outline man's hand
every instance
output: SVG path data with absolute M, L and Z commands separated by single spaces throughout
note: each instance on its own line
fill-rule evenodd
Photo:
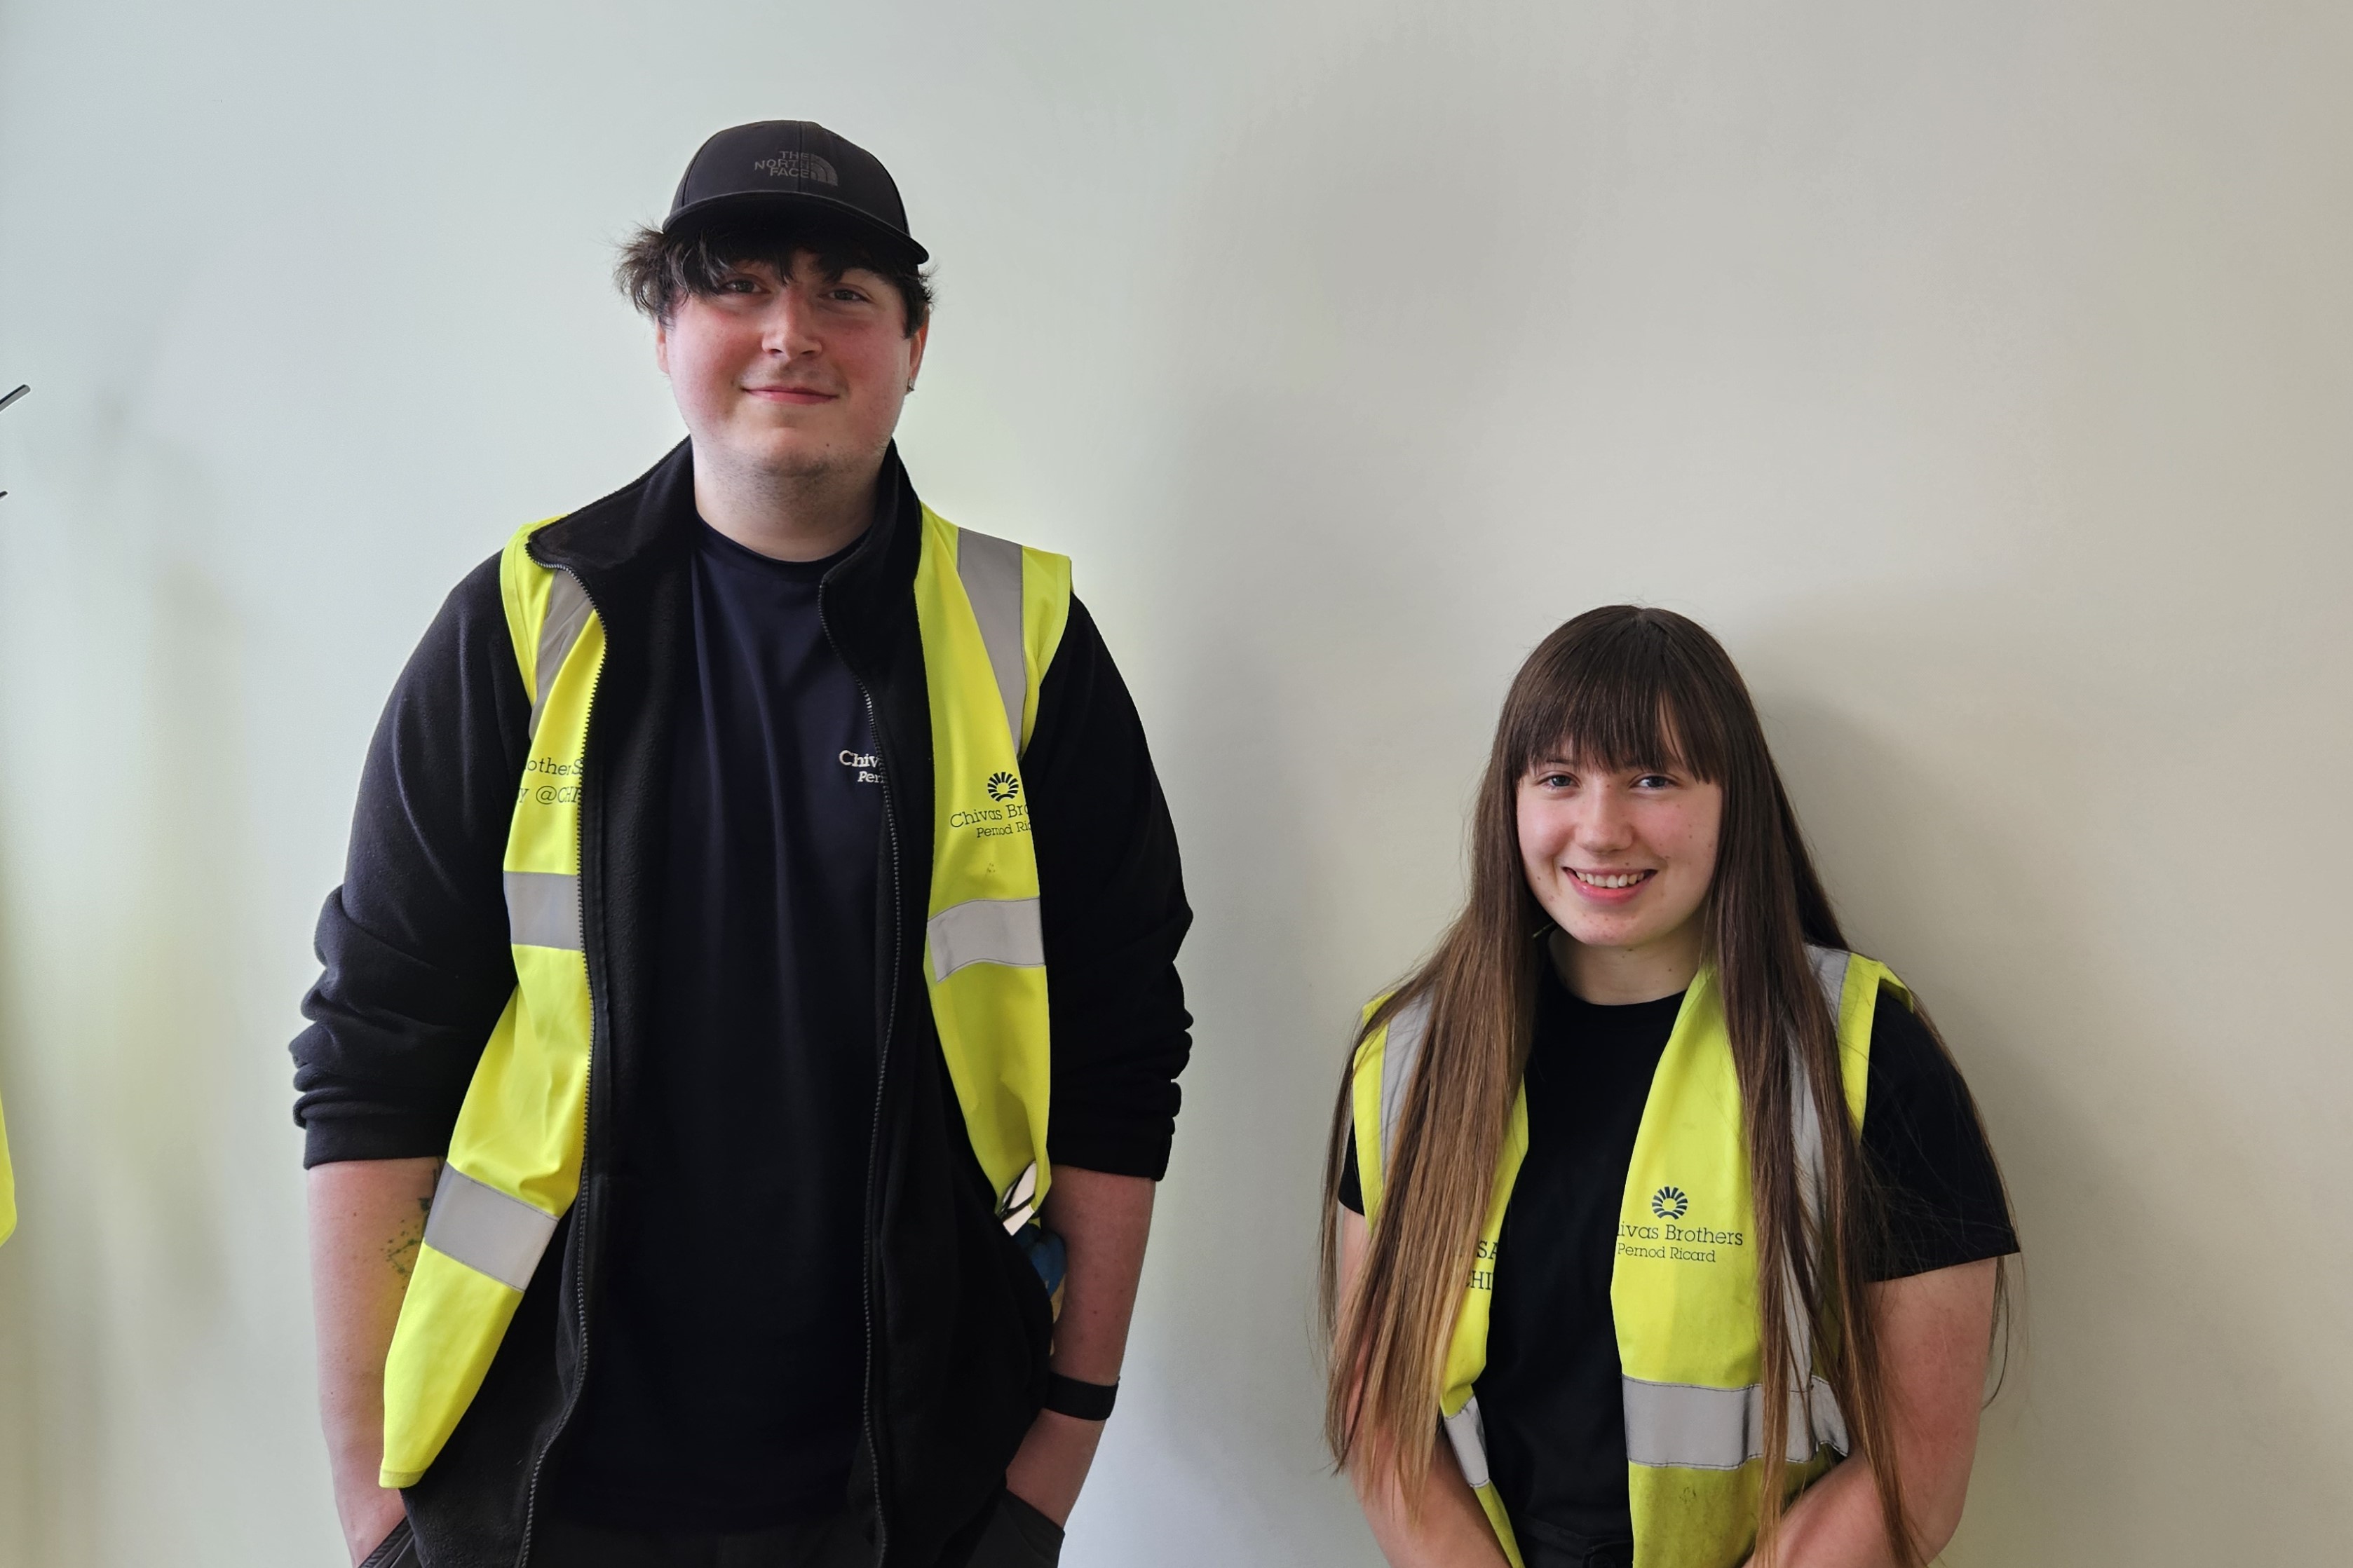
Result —
M 338 1512 L 352 1561 L 356 1564 L 383 1542 L 405 1514 L 400 1492 L 377 1485 L 382 1457 L 384 1371 L 393 1331 L 416 1261 L 441 1162 L 430 1158 L 338 1163 L 313 1167 L 308 1173 L 311 1251 L 322 1426 L 326 1436 Z
M 1039 1216 L 1047 1228 L 1062 1237 L 1067 1251 L 1063 1307 L 1055 1330 L 1051 1364 L 1059 1374 L 1096 1384 L 1118 1381 L 1149 1228 L 1155 1184 L 1149 1180 L 1058 1165 Z M 1007 1488 L 1058 1524 L 1065 1522 L 1082 1486 L 1101 1436 L 1103 1424 L 1045 1411 L 1039 1414 L 1007 1472 Z

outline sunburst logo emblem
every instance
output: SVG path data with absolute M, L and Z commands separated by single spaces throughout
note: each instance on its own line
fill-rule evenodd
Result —
M 1655 1215 L 1662 1219 L 1674 1220 L 1682 1218 L 1688 1211 L 1688 1197 L 1683 1191 L 1672 1185 L 1661 1187 L 1651 1197 L 1651 1205 Z
M 986 784 L 987 793 L 993 801 L 1002 803 L 1015 799 L 1020 793 L 1020 782 L 1011 772 L 998 772 L 988 778 Z

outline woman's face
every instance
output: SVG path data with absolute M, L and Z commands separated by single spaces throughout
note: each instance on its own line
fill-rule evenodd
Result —
M 1517 827 L 1525 873 L 1534 895 L 1565 934 L 1580 945 L 1633 955 L 1662 945 L 1689 947 L 1695 965 L 1699 929 L 1695 920 L 1712 880 L 1722 811 L 1722 787 L 1673 768 L 1588 770 L 1573 758 L 1541 761 L 1523 778 L 1517 792 Z

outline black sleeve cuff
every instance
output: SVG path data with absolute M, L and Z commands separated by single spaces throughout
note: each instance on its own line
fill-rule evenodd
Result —
M 1174 1117 L 1144 1121 L 1113 1118 L 1066 1117 L 1058 1110 L 1049 1124 L 1049 1154 L 1054 1164 L 1159 1181 L 1166 1174 L 1173 1142 Z
M 334 1163 L 427 1157 L 439 1159 L 447 1153 L 450 1133 L 448 1118 L 435 1115 L 404 1115 L 381 1111 L 341 1116 L 313 1110 L 305 1122 L 304 1169 Z

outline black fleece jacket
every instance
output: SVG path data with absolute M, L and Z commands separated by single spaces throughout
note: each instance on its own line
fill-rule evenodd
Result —
M 871 700 L 888 792 L 879 874 L 876 1026 L 881 1069 L 867 1176 L 867 1435 L 848 1501 L 877 1516 L 879 1562 L 923 1568 L 987 1503 L 1042 1397 L 1049 1322 L 1035 1272 L 991 1218 L 994 1197 L 972 1156 L 934 1035 L 920 970 L 933 809 L 926 689 L 911 590 L 920 543 L 920 505 L 893 451 L 884 467 L 874 527 L 820 591 L 825 631 Z M 494 559 L 455 591 L 392 694 L 364 775 L 344 883 L 327 901 L 317 936 L 324 973 L 303 1007 L 312 1025 L 293 1044 L 307 1163 L 442 1154 L 482 1045 L 514 984 L 500 871 L 529 711 L 499 602 Z M 522 1562 L 551 1448 L 560 1442 L 591 1360 L 614 1137 L 626 1136 L 628 1084 L 646 1044 L 670 721 L 692 531 L 691 457 L 683 444 L 637 482 L 535 534 L 533 557 L 575 574 L 605 621 L 609 647 L 592 721 L 583 805 L 584 926 L 594 1006 L 588 1142 L 581 1196 L 549 1250 L 473 1406 L 407 1503 L 431 1562 L 463 1568 Z M 1173 960 L 1189 921 L 1171 825 L 1132 703 L 1084 606 L 1077 605 L 1046 678 L 1024 770 L 1039 862 L 1053 1046 L 1051 1154 L 1058 1163 L 1156 1178 L 1165 1170 L 1189 1029 Z

